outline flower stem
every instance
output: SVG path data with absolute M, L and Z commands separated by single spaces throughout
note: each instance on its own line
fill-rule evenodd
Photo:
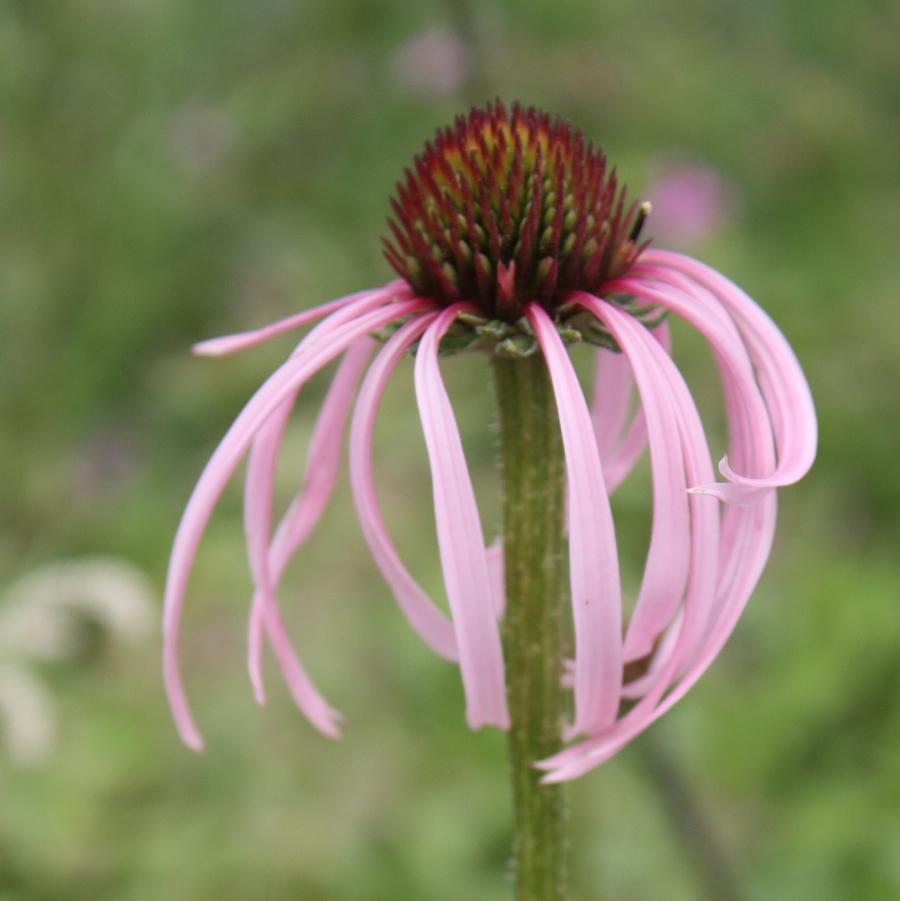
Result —
M 533 763 L 560 750 L 564 699 L 561 677 L 565 638 L 564 457 L 555 403 L 545 360 L 537 354 L 522 359 L 492 358 L 500 424 L 505 582 L 507 604 L 505 614 L 505 647 L 510 716 L 509 747 L 513 794 L 513 860 L 516 901 L 561 901 L 566 897 L 567 813 L 562 786 L 541 786 Z

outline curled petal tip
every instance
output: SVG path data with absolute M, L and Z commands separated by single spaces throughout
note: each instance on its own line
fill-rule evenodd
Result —
M 712 483 L 710 484 L 693 486 L 686 489 L 687 494 L 700 495 L 706 495 L 718 497 L 723 499 L 720 489 L 724 487 L 724 483 Z
M 205 341 L 199 341 L 195 344 L 191 344 L 191 353 L 196 357 L 219 357 L 227 351 L 221 349 L 222 342 L 222 338 L 209 338 Z
M 322 726 L 319 731 L 325 736 L 335 741 L 339 741 L 343 738 L 342 733 L 337 721 L 334 721 Z M 343 720 L 343 716 L 337 715 L 336 720 Z
M 548 785 L 557 784 L 568 780 L 570 777 L 566 775 L 566 769 L 565 764 L 556 760 L 561 755 L 552 755 L 554 756 L 533 762 L 532 767 L 536 770 L 542 772 L 539 782 L 540 785 Z
M 360 292 L 305 310 L 261 328 L 209 339 L 195 344 L 192 349 L 193 354 L 201 356 L 221 356 L 249 348 L 343 309 L 342 317 L 353 311 L 361 313 L 379 306 L 390 300 L 399 300 L 407 295 L 396 281 L 377 289 Z
M 554 770 L 558 770 L 560 766 L 565 760 L 565 751 L 561 751 L 551 756 L 535 761 L 532 765 L 535 769 L 549 773 Z
M 187 747 L 196 753 L 201 754 L 206 750 L 204 741 L 198 732 L 194 731 L 186 731 L 182 730 L 180 733 L 181 740 Z
M 539 784 L 544 786 L 556 784 L 566 781 L 566 776 L 559 771 L 556 771 L 547 773 L 539 779 Z
M 495 716 L 489 717 L 482 714 L 477 716 L 467 714 L 467 725 L 471 731 L 478 731 L 485 727 L 494 727 L 504 731 L 509 731 L 511 724 L 509 716 L 506 711 L 502 711 Z
M 233 338 L 221 337 L 217 337 L 198 342 L 191 346 L 191 353 L 196 356 L 209 357 L 214 357 L 226 355 L 234 349 L 238 343 Z
M 774 489 L 729 482 L 723 483 L 713 483 L 695 486 L 687 489 L 688 494 L 712 496 L 725 503 L 736 506 L 750 506 L 759 503 Z

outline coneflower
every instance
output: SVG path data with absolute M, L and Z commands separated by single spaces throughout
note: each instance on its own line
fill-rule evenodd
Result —
M 179 734 L 195 750 L 203 746 L 183 693 L 176 648 L 185 589 L 198 542 L 220 494 L 248 451 L 244 523 L 255 591 L 249 625 L 249 670 L 255 692 L 262 701 L 261 650 L 266 635 L 299 709 L 326 735 L 337 736 L 341 717 L 316 690 L 287 639 L 276 598 L 281 575 L 328 503 L 338 470 L 346 422 L 350 414 L 350 474 L 361 527 L 374 559 L 412 627 L 437 654 L 459 663 L 469 726 L 508 728 L 513 775 L 517 898 L 554 899 L 564 895 L 564 810 L 559 787 L 538 785 L 575 778 L 608 759 L 680 699 L 712 662 L 729 637 L 765 565 L 775 529 L 776 488 L 799 480 L 813 463 L 817 432 L 812 399 L 795 355 L 771 319 L 730 280 L 691 258 L 647 247 L 639 237 L 650 206 L 629 201 L 602 152 L 569 125 L 538 110 L 496 103 L 471 112 L 434 136 L 397 186 L 384 253 L 400 279 L 311 309 L 259 330 L 201 343 L 195 352 L 215 356 L 237 351 L 321 319 L 240 413 L 200 477 L 175 538 L 166 589 L 163 668 Z M 415 390 L 431 471 L 439 550 L 450 614 L 448 618 L 408 573 L 382 521 L 372 471 L 372 437 L 381 395 L 399 360 L 413 352 Z M 475 352 L 491 359 L 500 425 L 503 547 L 487 548 L 453 410 L 441 378 L 439 354 Z M 689 322 L 711 345 L 723 384 L 729 443 L 717 483 L 704 428 L 689 390 L 670 356 L 668 314 Z M 654 518 L 643 577 L 636 599 L 623 603 L 610 497 L 647 446 L 650 452 Z M 286 424 L 305 381 L 338 357 L 342 359 L 315 426 L 304 485 L 276 529 L 272 526 L 274 469 Z M 597 346 L 592 404 L 586 399 L 566 349 L 579 341 Z M 636 413 L 628 414 L 632 388 L 637 387 Z M 567 581 L 572 614 L 565 617 Z

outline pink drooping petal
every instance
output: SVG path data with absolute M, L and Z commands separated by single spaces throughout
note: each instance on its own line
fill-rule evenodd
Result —
M 279 606 L 275 603 L 268 603 L 263 608 L 263 614 L 260 618 L 263 623 L 278 666 L 294 703 L 314 727 L 325 736 L 336 739 L 340 737 L 340 724 L 344 719 L 343 715 L 326 701 L 314 684 L 300 661 L 289 639 L 286 625 L 282 618 Z
M 735 484 L 762 489 L 784 486 L 796 482 L 806 474 L 814 461 L 817 445 L 817 421 L 810 390 L 793 350 L 772 320 L 749 296 L 728 279 L 709 267 L 686 256 L 665 251 L 648 251 L 643 259 L 657 277 L 665 277 L 666 270 L 682 273 L 715 295 L 734 320 L 742 334 L 759 375 L 759 382 L 773 423 L 778 457 L 774 471 L 758 476 L 735 472 L 726 457 L 720 464 L 720 471 L 724 477 Z
M 607 480 L 607 490 L 611 496 L 619 487 L 633 470 L 644 451 L 647 444 L 647 431 L 643 411 L 638 407 L 622 439 L 609 455 L 608 461 L 604 461 L 604 473 Z
M 626 291 L 663 307 L 683 318 L 707 339 L 713 347 L 722 376 L 730 438 L 733 447 L 741 448 L 740 433 L 748 428 L 751 420 L 755 431 L 768 434 L 768 446 L 772 445 L 773 437 L 772 424 L 755 378 L 751 361 L 739 332 L 731 318 L 710 292 L 674 274 L 675 284 L 664 283 L 649 277 L 626 277 L 611 283 L 615 289 Z M 693 486 L 690 490 L 696 493 L 712 494 L 724 500 L 746 501 L 746 486 L 717 483 Z M 752 488 L 753 500 L 759 500 L 759 488 Z
M 503 541 L 501 536 L 496 539 L 494 543 L 488 546 L 486 553 L 493 591 L 496 616 L 498 620 L 502 620 L 505 612 L 506 599 L 505 590 L 505 577 Z
M 624 698 L 630 701 L 641 699 L 649 693 L 660 677 L 660 673 L 669 661 L 678 644 L 679 637 L 682 633 L 683 619 L 683 607 L 668 625 L 663 632 L 645 673 L 641 676 L 625 683 L 622 694 Z
M 441 312 L 422 337 L 415 361 L 415 390 L 431 471 L 438 540 L 444 580 L 456 634 L 460 666 L 465 693 L 467 722 L 472 729 L 492 724 L 506 730 L 509 725 L 502 650 L 495 610 L 495 601 L 479 514 L 454 414 L 440 374 L 438 355 L 440 340 L 461 310 L 470 308 L 469 304 L 453 304 Z
M 729 456 L 743 470 L 752 475 L 771 472 L 775 465 L 774 437 L 771 422 L 755 376 L 748 352 L 734 323 L 713 295 L 699 285 L 678 276 L 678 285 L 663 284 L 643 278 L 629 280 L 629 286 L 637 293 L 660 304 L 683 318 L 705 337 L 712 347 L 721 373 L 729 432 Z M 725 510 L 722 530 L 724 548 L 739 547 L 739 541 L 731 539 L 746 530 L 747 517 L 729 505 Z M 724 554 L 723 580 L 731 581 L 735 575 L 739 554 L 730 551 Z M 705 489 L 701 486 L 690 490 L 701 494 Z M 760 500 L 760 493 L 757 489 L 755 499 Z M 726 490 L 733 486 L 723 485 Z
M 594 355 L 595 360 L 591 407 L 591 415 L 601 461 L 605 467 L 625 425 L 633 382 L 629 363 L 623 354 L 604 348 L 598 348 Z
M 349 374 L 339 375 L 346 369 L 359 371 L 370 353 L 362 350 L 348 355 L 352 363 L 339 368 L 335 390 L 330 391 L 316 427 L 310 449 L 310 460 L 316 460 L 318 469 L 331 473 L 332 483 L 337 474 L 344 423 L 356 381 L 350 384 Z M 302 504 L 298 499 L 280 526 L 276 539 L 277 554 L 281 556 L 276 584 L 289 559 L 318 521 L 330 494 L 322 477 L 313 481 L 311 494 Z M 262 678 L 262 641 L 265 624 L 270 632 L 279 630 L 279 635 L 271 637 L 273 648 L 291 648 L 278 610 L 266 620 L 263 604 L 274 588 L 255 593 L 248 626 L 248 671 L 256 700 L 262 704 L 265 700 Z M 365 292 L 340 300 L 338 309 L 303 338 L 291 356 L 308 352 L 350 321 L 383 305 L 382 291 Z M 254 489 L 244 507 L 252 569 L 255 574 L 267 566 L 269 531 L 271 519 L 271 484 L 267 491 Z M 290 412 L 296 399 L 296 391 L 255 437 L 248 467 L 248 481 L 259 482 L 258 469 L 263 468 L 274 481 L 274 459 Z M 299 660 L 293 659 L 280 667 L 296 700 L 299 696 L 294 690 L 296 679 L 287 678 L 287 673 L 303 672 Z M 265 523 L 265 529 L 252 527 L 253 522 Z M 368 339 L 361 339 L 360 348 L 368 348 Z
M 742 517 L 745 527 L 741 530 L 737 544 L 740 560 L 739 575 L 725 592 L 721 612 L 700 652 L 679 682 L 655 709 L 650 717 L 643 717 L 629 726 L 582 743 L 539 763 L 539 768 L 550 771 L 541 780 L 546 783 L 562 782 L 577 778 L 607 760 L 678 702 L 705 672 L 718 655 L 734 628 L 765 564 L 774 534 L 776 505 L 774 492 L 770 492 L 756 506 L 731 508 Z
M 695 640 L 696 622 L 707 621 L 714 605 L 714 587 L 718 564 L 718 511 L 715 505 L 696 497 L 690 498 L 690 517 L 684 492 L 687 484 L 712 475 L 712 464 L 699 416 L 685 384 L 667 354 L 636 321 L 613 305 L 590 297 L 584 305 L 601 319 L 632 361 L 650 427 L 651 459 L 667 460 L 670 468 L 654 466 L 654 516 L 653 533 L 657 533 L 657 515 L 662 514 L 669 526 L 659 528 L 660 548 L 672 548 L 672 535 L 683 530 L 684 565 L 667 560 L 665 550 L 652 561 L 649 554 L 644 583 L 626 636 L 626 659 L 638 659 L 650 653 L 656 640 L 672 623 L 687 576 L 688 551 L 690 555 L 690 575 L 684 607 L 696 613 L 677 633 L 682 639 L 676 650 L 686 653 L 685 644 Z M 659 594 L 645 593 L 648 585 L 652 586 L 651 569 L 653 563 L 660 567 L 656 574 Z M 667 498 L 665 487 L 660 494 L 657 487 L 668 479 L 673 480 L 673 494 Z M 676 519 L 672 519 L 671 512 L 676 495 L 681 498 Z M 654 656 L 654 664 L 663 649 L 659 648 Z M 651 674 L 660 668 L 654 665 Z
M 734 433 L 746 428 L 747 416 L 767 422 L 770 445 L 775 439 L 770 415 L 759 389 L 751 360 L 741 334 L 726 310 L 712 292 L 675 270 L 664 271 L 657 267 L 636 267 L 637 277 L 626 282 L 638 295 L 667 307 L 690 323 L 708 339 L 716 350 L 725 398 L 731 459 L 744 444 Z M 736 483 L 711 481 L 691 487 L 690 492 L 714 496 L 730 505 L 751 505 L 760 499 L 760 489 Z M 739 462 L 740 466 L 749 472 L 745 464 Z
M 302 492 L 295 500 L 279 524 L 271 550 L 271 565 L 276 582 L 280 580 L 287 563 L 315 526 L 333 490 L 340 468 L 341 449 L 345 427 L 358 383 L 371 357 L 375 344 L 368 338 L 351 346 L 339 367 L 325 399 L 314 428 L 309 448 Z
M 376 305 L 394 299 L 408 299 L 412 294 L 403 280 L 395 280 L 378 289 L 358 292 L 303 311 L 279 321 L 254 330 L 205 340 L 194 345 L 192 351 L 195 355 L 206 356 L 222 356 L 252 347 L 326 316 L 350 304 L 361 300 L 374 302 Z
M 653 671 L 646 687 L 651 692 L 612 730 L 540 763 L 542 768 L 551 770 L 545 781 L 559 781 L 574 778 L 604 761 L 680 699 L 708 668 L 728 639 L 765 565 L 774 532 L 776 505 L 774 491 L 768 489 L 754 506 L 726 507 L 723 512 L 715 597 L 712 603 L 685 605 L 685 612 L 657 652 L 666 660 L 663 666 Z M 745 350 L 731 322 L 710 306 L 702 288 L 695 289 L 692 295 L 671 288 L 658 296 L 642 295 L 647 299 L 661 303 L 691 322 L 711 342 L 722 374 L 731 433 L 731 457 L 750 473 L 771 471 L 775 463 L 770 425 Z M 670 370 L 669 383 L 675 403 L 679 405 L 682 428 L 693 421 L 689 397 L 678 374 Z M 651 708 L 673 678 L 680 680 L 651 713 Z M 616 289 L 641 289 L 643 280 L 635 279 L 636 284 L 626 287 L 617 284 Z M 705 509 L 693 506 L 701 497 L 692 502 L 692 517 Z M 692 571 L 705 569 L 698 560 L 693 562 Z M 702 469 L 693 477 L 704 478 Z
M 331 340 L 292 357 L 271 376 L 256 393 L 235 421 L 207 464 L 189 500 L 175 537 L 166 584 L 163 624 L 163 665 L 165 682 L 176 725 L 185 743 L 196 750 L 202 749 L 202 740 L 191 716 L 183 689 L 177 652 L 178 630 L 186 585 L 198 544 L 220 495 L 257 431 L 287 397 L 319 370 L 356 340 L 392 322 L 427 308 L 430 304 L 420 299 L 393 303 L 363 316 L 331 336 Z
M 682 448 L 675 410 L 661 386 L 657 368 L 643 340 L 645 335 L 633 333 L 631 317 L 598 298 L 580 293 L 578 300 L 605 325 L 619 344 L 637 383 L 649 441 L 653 489 L 653 513 L 650 543 L 642 585 L 626 634 L 624 656 L 626 661 L 641 659 L 650 653 L 659 634 L 669 622 L 680 605 L 687 581 L 690 550 L 690 524 Z
M 623 670 L 621 624 L 621 592 L 614 524 L 589 410 L 575 372 L 561 339 L 548 315 L 535 303 L 527 308 L 528 319 L 534 330 L 548 367 L 557 407 L 566 460 L 568 491 L 568 520 L 571 592 L 575 630 L 575 709 L 574 732 L 596 732 L 614 721 L 619 704 Z
M 327 704 L 312 684 L 291 645 L 278 609 L 275 592 L 286 565 L 317 523 L 331 495 L 339 469 L 344 428 L 356 385 L 375 345 L 366 337 L 350 348 L 341 362 L 318 417 L 310 444 L 303 486 L 282 520 L 270 549 L 271 505 L 277 452 L 294 397 L 289 398 L 270 418 L 256 435 L 249 457 L 245 497 L 245 521 L 255 590 L 248 634 L 248 670 L 259 703 L 264 701 L 261 665 L 263 623 L 267 630 L 281 670 L 295 703 L 313 724 L 328 736 L 337 737 L 340 714 Z
M 359 393 L 351 424 L 350 445 L 350 468 L 351 482 L 360 525 L 375 562 L 392 591 L 401 609 L 413 628 L 436 653 L 450 660 L 458 659 L 455 633 L 452 624 L 416 582 L 403 564 L 387 531 L 377 500 L 373 475 L 372 442 L 377 412 L 386 385 L 396 365 L 412 343 L 420 336 L 435 318 L 435 314 L 425 314 L 401 327 L 388 341 L 371 365 Z
M 678 315 L 695 328 L 711 345 L 721 374 L 729 434 L 729 455 L 742 470 L 753 475 L 772 471 L 775 461 L 772 427 L 746 348 L 734 323 L 711 293 L 689 280 L 676 275 L 677 286 L 644 277 L 623 279 L 615 284 L 618 288 L 661 306 Z M 742 534 L 748 520 L 730 504 L 724 511 L 722 526 L 722 577 L 724 586 L 732 579 L 741 559 L 733 536 Z M 690 489 L 691 493 L 706 494 L 706 482 Z M 754 489 L 754 503 L 760 500 L 760 490 Z
M 298 393 L 293 391 L 274 412 L 256 433 L 250 449 L 245 479 L 244 502 L 244 526 L 249 564 L 255 589 L 248 630 L 248 670 L 257 703 L 265 703 L 261 663 L 263 630 L 256 621 L 265 625 L 265 604 L 274 603 L 272 583 L 268 561 L 276 464 L 285 429 Z
M 544 781 L 556 781 L 574 777 L 574 771 L 584 772 L 600 762 L 593 759 L 601 755 L 604 759 L 646 728 L 658 715 L 658 702 L 670 685 L 685 657 L 696 644 L 712 613 L 718 577 L 718 510 L 715 504 L 694 496 L 691 500 L 691 574 L 674 649 L 666 663 L 649 681 L 648 692 L 625 717 L 608 730 L 540 764 L 554 770 Z M 658 402 L 669 405 L 675 414 L 674 437 L 683 447 L 684 473 L 681 478 L 696 479 L 712 473 L 712 464 L 698 414 L 685 384 L 671 361 L 640 325 L 627 314 L 601 300 L 584 304 L 600 316 L 626 352 L 641 357 L 645 376 L 655 382 Z M 636 378 L 641 379 L 640 369 L 636 369 Z
M 645 691 L 652 698 L 661 694 L 693 656 L 713 622 L 717 609 L 716 598 L 721 560 L 719 550 L 720 507 L 709 499 L 693 495 L 689 496 L 691 541 L 690 574 L 684 605 L 678 617 L 663 616 L 651 628 L 656 637 L 668 626 L 676 626 L 666 633 L 656 651 L 649 684 Z M 709 449 L 698 411 L 687 386 L 674 364 L 636 323 L 629 321 L 626 326 L 643 345 L 657 371 L 657 380 L 665 403 L 670 404 L 675 414 L 678 436 L 683 448 L 684 474 L 682 483 L 695 484 L 713 478 L 713 467 Z M 660 663 L 666 664 L 668 669 L 660 673 Z M 616 311 L 622 321 L 627 315 Z M 656 694 L 652 693 L 655 685 L 660 684 Z M 655 701 L 647 705 L 648 711 Z
M 366 337 L 351 347 L 340 364 L 317 419 L 307 456 L 307 468 L 301 491 L 291 504 L 280 524 L 270 549 L 271 504 L 257 517 L 263 525 L 248 533 L 248 545 L 256 552 L 251 564 L 256 587 L 248 637 L 248 670 L 258 701 L 262 695 L 261 654 L 262 631 L 257 622 L 265 622 L 266 602 L 274 603 L 274 592 L 289 560 L 310 533 L 323 513 L 337 477 L 344 427 L 356 384 L 371 354 L 372 342 Z M 249 491 L 249 478 L 255 467 L 257 454 L 269 439 L 280 443 L 287 417 L 278 410 L 254 438 L 248 466 L 248 491 L 245 503 L 245 519 L 254 506 L 264 503 L 262 497 L 271 496 L 274 478 L 274 461 L 266 468 L 267 478 L 263 485 L 264 491 Z M 278 628 L 280 616 L 270 620 L 269 629 Z M 278 645 L 291 647 L 285 635 Z
M 643 412 L 639 405 L 620 440 L 604 452 L 601 444 L 601 458 L 608 491 L 611 496 L 629 475 L 640 458 L 647 444 L 647 431 Z M 670 352 L 671 340 L 667 323 L 662 323 L 653 330 L 654 335 L 667 352 Z M 619 360 L 619 368 L 631 370 L 622 354 L 614 354 Z M 629 392 L 632 381 L 629 370 L 628 379 Z M 599 429 L 595 415 L 595 430 Z

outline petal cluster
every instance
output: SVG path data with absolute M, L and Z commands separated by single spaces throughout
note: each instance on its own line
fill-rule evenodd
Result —
M 795 356 L 776 326 L 757 304 L 725 277 L 688 257 L 650 249 L 623 274 L 606 279 L 596 292 L 570 291 L 562 298 L 612 336 L 619 351 L 598 349 L 592 402 L 581 387 L 552 311 L 534 299 L 521 308 L 549 370 L 566 458 L 570 584 L 576 650 L 570 671 L 559 676 L 574 692 L 574 720 L 564 730 L 570 746 L 541 764 L 548 782 L 574 778 L 608 759 L 679 700 L 711 664 L 729 637 L 765 565 L 775 529 L 775 489 L 799 480 L 811 466 L 816 450 L 816 418 L 809 390 Z M 166 588 L 164 627 L 164 672 L 175 721 L 186 744 L 203 747 L 184 693 L 176 649 L 188 575 L 203 531 L 225 486 L 246 456 L 245 509 L 248 558 L 255 588 L 249 619 L 248 669 L 257 699 L 265 700 L 260 659 L 267 639 L 298 708 L 325 735 L 337 737 L 342 717 L 319 693 L 288 639 L 278 600 L 280 577 L 325 510 L 337 477 L 348 424 L 350 476 L 361 528 L 376 563 L 410 625 L 437 654 L 458 664 L 465 693 L 467 721 L 471 727 L 509 727 L 501 633 L 504 606 L 501 551 L 485 544 L 473 485 L 438 359 L 443 337 L 458 317 L 479 310 L 477 302 L 423 296 L 403 280 L 333 302 L 255 332 L 204 342 L 195 350 L 213 356 L 246 348 L 309 322 L 321 319 L 249 401 L 212 456 L 191 497 L 175 539 Z M 372 463 L 372 437 L 383 391 L 404 354 L 415 351 L 414 386 L 432 476 L 433 504 L 449 617 L 412 577 L 389 534 L 379 507 Z M 705 429 L 689 389 L 672 359 L 667 322 L 648 323 L 633 315 L 623 296 L 666 310 L 700 332 L 713 351 L 723 388 L 729 439 L 717 481 Z M 637 597 L 623 597 L 611 497 L 646 448 L 650 454 L 654 519 Z M 303 385 L 336 358 L 341 359 L 313 432 L 305 475 L 295 498 L 276 525 L 273 510 L 274 473 L 286 425 Z

